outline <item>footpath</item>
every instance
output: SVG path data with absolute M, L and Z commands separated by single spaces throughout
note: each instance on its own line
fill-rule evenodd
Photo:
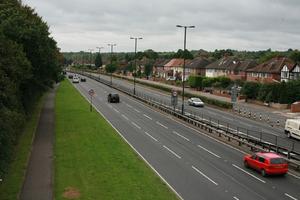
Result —
M 43 106 L 35 136 L 33 143 L 31 154 L 27 170 L 25 179 L 22 190 L 20 194 L 20 200 L 53 200 L 53 154 L 54 132 L 54 121 L 55 89 L 52 89 L 47 96 L 45 102 Z

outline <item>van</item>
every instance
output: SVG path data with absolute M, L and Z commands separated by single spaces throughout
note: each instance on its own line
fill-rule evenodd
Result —
M 287 119 L 286 121 L 285 128 L 285 132 L 287 135 L 287 137 L 292 137 L 300 140 L 300 119 Z

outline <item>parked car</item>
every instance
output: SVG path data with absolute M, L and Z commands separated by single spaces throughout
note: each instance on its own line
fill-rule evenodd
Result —
M 84 77 L 80 77 L 80 81 L 82 82 L 86 82 L 86 78 Z
M 69 74 L 68 77 L 69 79 L 73 79 L 73 75 L 71 74 Z
M 170 81 L 175 81 L 176 79 L 176 77 L 167 77 L 167 79 L 165 80 Z
M 286 121 L 285 128 L 285 132 L 287 135 L 287 137 L 292 137 L 298 139 L 300 139 L 300 119 L 287 119 Z
M 200 98 L 193 97 L 189 99 L 188 100 L 188 104 L 192 106 L 200 107 L 204 107 L 204 104 Z
M 77 77 L 73 77 L 72 82 L 75 83 L 79 83 L 79 78 Z
M 286 174 L 288 171 L 288 165 L 286 160 L 281 156 L 275 153 L 267 152 L 269 153 L 259 152 L 252 155 L 248 155 L 244 156 L 244 163 L 245 167 L 253 168 L 254 169 L 258 171 L 262 174 L 262 176 L 277 174 Z
M 115 93 L 110 93 L 109 92 L 108 97 L 107 99 L 109 103 L 119 103 L 120 101 L 119 95 Z

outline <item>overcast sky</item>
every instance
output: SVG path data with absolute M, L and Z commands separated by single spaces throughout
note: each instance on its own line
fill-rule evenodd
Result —
M 113 51 L 122 52 L 134 51 L 134 41 L 129 39 L 131 35 L 144 38 L 138 42 L 138 51 L 152 49 L 156 51 L 176 51 L 183 46 L 183 29 L 176 28 L 176 24 L 187 25 L 195 25 L 196 29 L 187 29 L 187 49 L 200 50 L 198 49 L 212 50 L 217 49 L 260 50 L 269 49 L 276 50 L 299 49 L 300 39 L 300 0 L 84 0 L 23 0 L 23 3 L 35 8 L 36 12 L 48 23 L 52 35 L 57 42 L 62 51 L 87 51 L 92 48 L 96 52 L 96 46 L 104 47 L 103 52 L 110 51 L 107 43 L 117 43 Z

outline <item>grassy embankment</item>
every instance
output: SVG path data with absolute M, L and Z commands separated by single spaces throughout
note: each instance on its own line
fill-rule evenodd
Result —
M 4 179 L 0 184 L 0 200 L 15 200 L 17 199 L 22 187 L 29 158 L 32 144 L 36 129 L 39 121 L 39 117 L 41 112 L 43 103 L 46 96 L 40 98 L 39 102 L 36 105 L 32 113 L 28 119 L 25 125 L 23 132 L 18 139 L 18 143 L 15 148 L 14 153 L 14 158 L 8 170 L 8 172 Z
M 134 152 L 121 138 L 113 128 L 107 123 L 103 117 L 96 112 L 90 112 L 88 103 L 75 89 L 68 81 L 64 81 L 61 85 L 56 96 L 56 109 L 55 107 L 56 119 L 55 166 L 55 198 L 58 200 L 67 197 L 75 196 L 81 199 L 178 199 L 175 195 L 160 179 Z

